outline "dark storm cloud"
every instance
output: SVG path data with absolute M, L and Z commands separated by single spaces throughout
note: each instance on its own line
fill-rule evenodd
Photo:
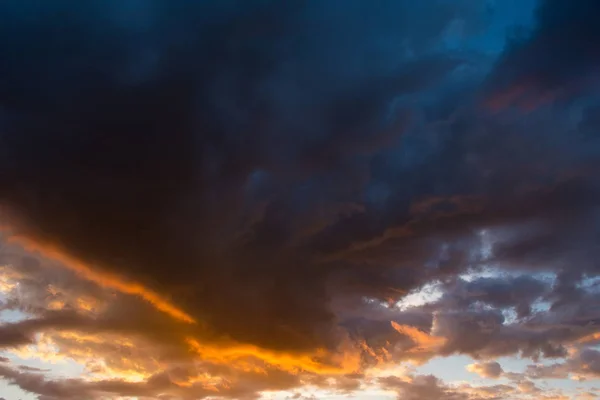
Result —
M 392 99 L 432 86 L 463 62 L 462 57 L 436 52 L 435 45 L 449 22 L 460 16 L 475 28 L 479 14 L 468 2 L 442 3 L 426 24 L 416 23 L 424 9 L 412 2 L 381 2 L 374 6 L 363 2 L 257 2 L 169 3 L 155 0 L 141 7 L 138 1 L 40 4 L 39 2 L 3 2 L 0 49 L 6 60 L 0 68 L 1 106 L 2 111 L 0 197 L 23 231 L 36 239 L 53 242 L 77 257 L 110 268 L 168 292 L 179 292 L 178 301 L 201 321 L 238 339 L 276 347 L 305 347 L 319 344 L 332 317 L 324 284 L 327 270 L 310 265 L 310 249 L 292 250 L 288 246 L 302 214 L 319 206 L 309 197 L 337 177 L 348 175 L 328 196 L 346 197 L 358 189 L 351 186 L 362 158 L 394 142 L 410 123 L 409 112 L 394 109 Z M 264 214 L 236 244 L 232 238 L 240 237 L 240 222 L 256 212 L 250 194 L 258 193 L 257 203 L 264 202 L 266 189 L 270 203 Z M 256 192 L 257 177 L 262 174 L 263 189 Z
M 512 84 L 513 76 L 527 75 L 539 59 L 511 44 L 488 78 L 489 59 L 443 47 L 448 25 L 460 18 L 465 37 L 484 28 L 487 14 L 479 2 L 461 1 L 363 1 L 147 2 L 143 6 L 132 0 L 80 3 L 3 2 L 0 8 L 0 51 L 7 61 L 0 66 L 0 200 L 15 231 L 55 244 L 84 261 L 137 280 L 168 295 L 214 334 L 277 349 L 304 349 L 338 343 L 336 324 L 371 344 L 388 342 L 391 321 L 438 332 L 448 340 L 441 353 L 545 355 L 552 358 L 565 353 L 560 343 L 578 336 L 558 328 L 537 332 L 510 326 L 501 310 L 514 307 L 522 320 L 530 317 L 532 303 L 540 297 L 569 299 L 581 277 L 597 274 L 597 206 L 600 200 L 597 176 L 597 142 L 585 135 L 570 135 L 596 126 L 592 118 L 575 121 L 570 113 L 543 109 L 517 119 L 508 113 L 492 114 L 480 108 L 479 86 L 490 81 Z M 437 279 L 453 289 L 435 320 L 426 310 L 400 314 L 366 302 L 374 299 L 391 304 L 415 288 Z M 520 271 L 560 273 L 576 270 L 571 291 L 567 281 L 550 296 L 548 285 L 529 277 L 456 281 L 457 274 L 488 264 Z M 558 2 L 543 2 L 532 40 L 544 29 L 550 11 Z M 546 81 L 572 79 L 565 65 L 542 75 Z
M 559 0 L 540 0 L 535 16 L 535 25 L 531 32 L 523 30 L 512 38 L 505 53 L 501 58 L 493 75 L 493 87 L 500 88 L 501 93 L 496 100 L 500 100 L 504 96 L 506 102 L 528 101 L 534 103 L 558 97 L 571 96 L 587 91 L 595 86 L 597 79 L 595 72 L 600 64 L 600 55 L 596 49 L 596 44 L 600 37 L 600 30 L 595 18 L 600 10 L 598 2 L 591 0 L 584 0 L 573 2 L 567 2 Z
M 582 176 L 559 181 L 551 186 L 543 186 L 497 192 L 493 185 L 476 195 L 434 198 L 431 206 L 426 208 L 426 212 L 406 213 L 394 224 L 394 216 L 387 213 L 386 223 L 365 239 L 336 243 L 333 259 L 348 261 L 355 269 L 347 268 L 343 274 L 355 274 L 363 284 L 383 288 L 385 283 L 392 288 L 407 290 L 433 279 L 454 279 L 457 274 L 468 269 L 489 265 L 516 270 L 555 271 L 568 270 L 589 271 L 593 276 L 597 271 L 594 261 L 597 247 L 590 244 L 596 236 L 595 216 L 598 199 L 597 183 L 593 177 Z M 502 286 L 502 281 L 491 282 L 486 291 L 503 290 L 494 287 L 496 283 Z M 360 276 L 364 265 L 379 265 Z M 489 300 L 499 307 L 498 298 Z M 347 219 L 339 223 L 340 232 Z M 390 208 L 390 213 L 398 212 L 396 208 Z M 334 235 L 332 240 L 339 241 L 339 237 Z M 525 176 L 515 177 L 519 182 Z
M 596 2 L 541 1 L 531 31 L 510 40 L 502 54 L 491 55 L 484 38 L 495 14 L 485 3 L 466 0 L 207 1 L 185 2 L 118 0 L 80 2 L 24 0 L 0 3 L 0 227 L 57 246 L 90 266 L 59 269 L 59 263 L 2 242 L 3 309 L 26 311 L 28 320 L 0 325 L 0 347 L 8 349 L 32 344 L 42 334 L 66 357 L 126 373 L 133 361 L 146 382 L 54 380 L 37 371 L 0 364 L 0 376 L 43 399 L 126 396 L 210 398 L 213 384 L 225 398 L 255 398 L 263 390 L 291 390 L 307 384 L 348 395 L 370 381 L 368 366 L 464 353 L 480 360 L 470 368 L 484 377 L 512 379 L 514 384 L 485 387 L 449 386 L 433 376 L 379 379 L 378 384 L 404 398 L 461 400 L 514 398 L 541 390 L 524 378 L 598 376 L 599 355 L 590 346 L 598 341 L 599 297 L 597 290 L 600 187 L 598 99 L 590 95 L 600 57 L 594 45 L 600 32 L 593 19 Z M 177 323 L 138 290 L 125 290 L 130 279 L 170 299 L 199 323 Z M 523 374 L 505 372 L 492 358 L 517 354 L 527 359 L 559 359 L 552 366 L 532 366 Z M 442 295 L 424 305 L 393 307 L 396 301 L 428 284 Z M 355 374 L 330 366 L 342 352 Z M 312 360 L 316 346 L 343 349 Z M 88 296 L 99 305 L 93 310 L 77 305 Z M 190 352 L 190 337 L 208 348 Z M 121 284 L 104 278 L 106 270 L 121 276 Z M 504 107 L 515 102 L 527 108 L 527 113 Z M 198 382 L 205 375 L 224 380 Z M 166 364 L 159 374 L 155 359 Z M 498 108 L 482 107 L 482 98 Z M 552 103 L 555 98 L 578 101 Z

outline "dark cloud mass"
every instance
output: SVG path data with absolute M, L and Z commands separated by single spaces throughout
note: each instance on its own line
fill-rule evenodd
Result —
M 44 6 L 33 2 L 3 4 L 2 51 L 8 60 L 2 67 L 3 150 L 1 188 L 3 202 L 32 236 L 55 243 L 76 256 L 181 295 L 178 301 L 220 332 L 268 346 L 315 346 L 321 342 L 323 330 L 332 322 L 325 285 L 330 269 L 312 264 L 315 245 L 292 244 L 303 223 L 329 224 L 313 214 L 329 202 L 335 219 L 338 204 L 359 200 L 361 188 L 353 177 L 366 173 L 357 163 L 365 163 L 369 155 L 396 142 L 411 119 L 408 110 L 394 109 L 392 99 L 432 86 L 465 60 L 435 51 L 432 45 L 452 18 L 471 11 L 467 1 L 446 6 L 425 27 L 412 21 L 422 9 L 407 2 L 383 2 L 374 7 L 358 1 L 346 3 L 288 2 L 206 2 L 172 5 L 158 1 L 142 5 L 127 1 L 72 6 L 66 1 Z M 253 218 L 257 204 L 267 201 L 263 214 Z M 424 54 L 410 57 L 409 50 Z
M 51 1 L 20 0 L 0 2 L 0 213 L 2 293 L 15 293 L 0 308 L 28 313 L 32 318 L 0 325 L 0 348 L 13 349 L 33 344 L 43 331 L 68 349 L 81 337 L 55 335 L 57 331 L 127 335 L 156 344 L 162 362 L 178 364 L 163 377 L 154 364 L 143 365 L 144 383 L 106 380 L 49 381 L 37 367 L 0 365 L 3 378 L 46 399 L 120 394 L 133 396 L 184 395 L 176 380 L 199 380 L 200 373 L 181 367 L 193 347 L 211 372 L 228 381 L 205 382 L 200 397 L 221 384 L 230 398 L 254 398 L 260 390 L 287 390 L 309 381 L 347 393 L 360 389 L 363 375 L 343 375 L 326 382 L 285 369 L 289 354 L 307 354 L 317 349 L 338 350 L 349 341 L 361 351 L 359 366 L 461 353 L 479 359 L 471 371 L 492 379 L 509 376 L 493 358 L 517 354 L 530 359 L 560 359 L 554 368 L 530 365 L 528 378 L 574 373 L 599 374 L 598 352 L 586 346 L 597 341 L 600 203 L 597 71 L 600 65 L 598 1 L 537 0 L 528 26 L 520 18 L 526 3 L 458 0 L 204 1 L 121 0 Z M 408 379 L 379 378 L 379 384 L 403 398 L 469 400 L 510 397 L 527 389 L 504 385 L 458 390 L 430 375 Z M 250 368 L 233 374 L 218 363 L 243 354 L 254 356 L 263 348 L 262 361 L 279 367 L 269 380 Z M 424 287 L 437 289 L 439 297 L 411 303 L 407 299 Z M 118 345 L 88 341 L 89 351 L 112 355 Z M 169 315 L 153 316 L 149 305 L 174 317 L 198 322 L 169 328 Z M 106 356 L 112 362 L 95 369 L 132 370 L 120 357 Z M 31 255 L 13 249 L 15 237 L 27 238 Z M 302 359 L 302 368 L 316 375 L 315 359 Z M 220 350 L 213 355 L 203 340 Z
M 501 85 L 510 85 L 511 89 L 506 91 L 506 100 L 519 101 L 531 104 L 551 100 L 551 98 L 569 97 L 597 89 L 597 79 L 595 72 L 600 62 L 600 57 L 595 44 L 600 36 L 600 29 L 594 21 L 594 16 L 599 12 L 598 3 L 592 0 L 584 0 L 573 2 L 567 2 L 560 0 L 540 0 L 538 9 L 535 14 L 536 24 L 531 32 L 521 32 L 512 38 L 508 50 L 498 63 L 493 78 Z

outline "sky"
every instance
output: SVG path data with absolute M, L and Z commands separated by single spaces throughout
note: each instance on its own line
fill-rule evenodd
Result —
M 0 400 L 589 400 L 600 398 L 600 141 L 600 30 L 597 0 L 218 0 L 54 0 L 8 0 L 0 2 L 0 373 Z

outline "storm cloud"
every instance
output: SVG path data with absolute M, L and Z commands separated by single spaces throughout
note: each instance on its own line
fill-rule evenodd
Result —
M 120 393 L 124 396 L 209 396 L 213 387 L 229 398 L 250 398 L 265 390 L 288 390 L 307 382 L 349 393 L 363 386 L 367 367 L 464 353 L 479 361 L 471 368 L 483 377 L 500 378 L 504 370 L 492 358 L 513 355 L 534 359 L 560 359 L 573 368 L 595 368 L 598 356 L 589 347 L 597 334 L 598 212 L 600 201 L 598 123 L 595 72 L 600 61 L 595 1 L 537 1 L 527 27 L 511 21 L 516 8 L 507 2 L 381 0 L 180 2 L 124 0 L 74 2 L 25 0 L 0 3 L 0 219 L 3 308 L 28 314 L 26 319 L 0 325 L 0 348 L 27 348 L 42 337 L 75 359 L 91 361 L 74 350 L 76 343 L 112 361 L 94 371 L 131 371 L 131 366 L 112 354 L 131 351 L 143 381 L 56 382 L 7 366 L 0 372 L 7 380 L 48 399 Z M 509 385 L 459 392 L 431 375 L 407 380 L 381 379 L 380 384 L 406 398 L 473 399 L 509 396 L 526 391 Z M 438 298 L 398 305 L 427 286 L 438 291 Z M 134 341 L 117 348 L 93 335 L 125 336 Z M 134 346 L 155 347 L 160 366 L 150 363 Z M 498 49 L 489 50 L 497 24 L 504 25 Z M 210 380 L 190 366 L 196 361 L 219 380 Z
M 315 245 L 306 237 L 298 244 L 291 241 L 323 205 L 337 206 L 321 196 L 338 197 L 340 202 L 355 202 L 361 189 L 350 175 L 365 174 L 358 165 L 377 150 L 398 141 L 410 120 L 409 111 L 394 109 L 393 100 L 435 84 L 465 60 L 435 51 L 432 43 L 455 16 L 472 11 L 466 2 L 450 5 L 427 27 L 398 23 L 394 14 L 409 20 L 422 9 L 405 2 L 384 2 L 374 7 L 358 2 L 322 5 L 315 2 L 269 2 L 171 5 L 153 1 L 141 9 L 132 2 L 95 3 L 74 7 L 61 2 L 34 10 L 25 4 L 5 3 L 2 52 L 11 56 L 3 71 L 2 200 L 20 229 L 37 240 L 54 243 L 78 258 L 141 280 L 164 291 L 183 293 L 179 301 L 193 308 L 194 316 L 237 339 L 273 346 L 322 346 L 323 333 L 334 319 L 327 306 L 329 295 L 324 284 L 333 269 L 314 265 Z M 338 181 L 328 194 L 322 192 L 328 181 Z M 400 41 L 409 41 L 410 49 L 398 48 Z M 406 54 L 409 50 L 423 55 L 417 57 Z

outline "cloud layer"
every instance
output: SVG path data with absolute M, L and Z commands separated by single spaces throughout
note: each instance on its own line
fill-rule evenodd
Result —
M 0 210 L 3 310 L 26 314 L 26 318 L 0 325 L 0 347 L 20 357 L 76 360 L 87 373 L 65 381 L 44 372 L 2 364 L 1 377 L 44 400 L 125 395 L 146 398 L 255 398 L 265 391 L 293 391 L 304 386 L 343 394 L 378 387 L 401 398 L 461 399 L 520 398 L 538 389 L 532 381 L 546 377 L 590 377 L 597 368 L 598 277 L 598 127 L 595 71 L 600 61 L 593 44 L 600 38 L 593 1 L 538 1 L 530 24 L 516 30 L 517 3 L 454 1 L 236 1 L 179 3 L 137 0 L 42 3 L 30 0 L 0 4 L 0 52 L 7 59 L 0 67 Z M 417 364 L 458 353 L 477 360 L 468 369 L 486 379 L 510 379 L 495 386 L 457 386 L 427 375 L 381 376 L 380 370 L 409 361 Z M 516 355 L 532 362 L 517 380 L 494 359 Z M 503 50 L 491 49 L 499 24 L 510 30 Z M 412 305 L 401 301 L 415 296 L 423 298 Z M 427 298 L 425 287 L 438 295 Z

